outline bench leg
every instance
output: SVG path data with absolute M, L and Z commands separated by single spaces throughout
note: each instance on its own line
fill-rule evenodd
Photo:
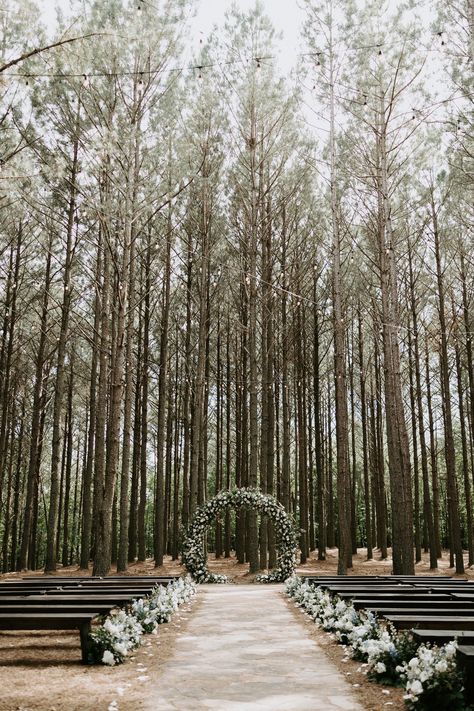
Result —
M 82 663 L 87 664 L 88 662 L 88 653 L 89 641 L 88 637 L 91 630 L 91 625 L 90 621 L 83 623 L 80 627 L 79 626 L 82 657 Z

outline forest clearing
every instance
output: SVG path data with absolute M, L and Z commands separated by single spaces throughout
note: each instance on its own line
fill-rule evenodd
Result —
M 474 398 L 473 122 L 474 0 L 302 0 L 283 3 L 255 0 L 3 0 L 0 20 L 0 667 L 15 683 L 0 709 L 95 708 L 184 708 L 193 700 L 202 709 L 376 709 L 384 686 L 383 706 L 459 711 L 474 707 Z M 208 676 L 203 659 L 218 664 L 221 649 L 223 669 L 237 653 L 235 673 L 248 677 L 248 688 L 225 686 Z M 153 654 L 149 677 L 136 685 L 132 674 Z M 180 621 L 188 631 L 200 661 L 189 658 Z M 189 683 L 178 700 L 178 669 L 188 669 Z M 32 677 L 45 672 L 43 691 Z M 274 647 L 280 660 L 265 658 Z

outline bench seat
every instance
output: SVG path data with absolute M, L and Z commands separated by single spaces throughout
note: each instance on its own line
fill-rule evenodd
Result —
M 352 600 L 353 607 L 357 610 L 368 608 L 375 609 L 380 608 L 400 608 L 404 613 L 407 608 L 416 608 L 422 610 L 435 608 L 443 610 L 446 609 L 474 609 L 474 605 L 471 606 L 470 602 L 452 600 L 448 598 L 423 599 L 421 600 L 411 598 L 404 600 L 386 598 L 382 600 L 374 598 L 368 599 L 360 599 L 356 598 Z
M 85 594 L 81 596 L 72 596 L 66 594 L 62 595 L 40 595 L 20 596 L 22 595 L 7 596 L 0 598 L 0 608 L 4 608 L 19 604 L 33 605 L 38 604 L 54 607 L 61 604 L 71 604 L 73 605 L 82 603 L 107 605 L 111 608 L 115 606 L 121 606 L 131 602 L 137 596 L 124 594 L 110 595 L 106 594 L 102 595 L 90 594 Z
M 7 631 L 40 630 L 72 630 L 79 629 L 80 635 L 82 661 L 87 664 L 88 658 L 88 636 L 91 630 L 91 621 L 97 616 L 97 612 L 77 613 L 70 614 L 50 612 L 32 613 L 28 612 L 22 613 L 8 613 L 0 612 L 0 630 Z
M 438 646 L 443 645 L 452 640 L 457 639 L 459 643 L 474 643 L 474 631 L 461 630 L 443 629 L 436 630 L 430 629 L 413 629 L 412 631 L 414 639 L 422 643 L 426 643 L 437 644 Z
M 444 629 L 449 628 L 453 630 L 463 630 L 474 631 L 474 615 L 464 616 L 457 616 L 441 615 L 432 617 L 423 615 L 406 615 L 402 614 L 388 614 L 384 617 L 393 624 L 398 629 L 424 628 L 427 629 Z

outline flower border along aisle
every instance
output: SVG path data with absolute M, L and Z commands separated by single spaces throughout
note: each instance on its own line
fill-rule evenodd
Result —
M 273 497 L 251 488 L 241 488 L 221 492 L 196 510 L 187 532 L 182 551 L 182 561 L 188 571 L 198 583 L 224 583 L 228 580 L 226 576 L 212 573 L 208 570 L 205 551 L 205 541 L 207 529 L 218 514 L 227 509 L 251 508 L 268 517 L 273 521 L 276 537 L 276 545 L 278 552 L 278 566 L 268 574 L 263 574 L 256 577 L 257 582 L 283 582 L 293 574 L 295 567 L 295 554 L 297 546 L 297 537 L 292 520 L 282 505 Z
M 185 578 L 179 578 L 165 586 L 156 586 L 149 596 L 134 600 L 129 608 L 120 610 L 116 613 L 107 616 L 102 625 L 89 635 L 89 645 L 88 656 L 90 664 L 101 663 L 111 666 L 122 663 L 130 652 L 141 644 L 141 638 L 144 633 L 156 633 L 159 624 L 168 622 L 179 606 L 189 601 L 196 591 L 196 586 L 189 576 Z
M 356 611 L 352 604 L 330 594 L 323 588 L 309 584 L 296 575 L 287 581 L 286 592 L 313 620 L 345 647 L 353 658 L 363 662 L 369 679 L 388 685 L 405 687 L 405 705 L 412 711 L 468 711 L 473 708 L 465 701 L 463 690 L 463 676 L 456 664 L 456 642 L 452 641 L 440 647 L 417 643 L 409 631 L 397 632 L 393 626 L 378 620 L 373 613 L 362 610 Z

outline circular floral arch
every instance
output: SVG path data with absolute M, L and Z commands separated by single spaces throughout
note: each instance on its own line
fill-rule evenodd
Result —
M 282 582 L 293 574 L 295 567 L 295 553 L 297 546 L 297 537 L 292 520 L 280 503 L 273 497 L 251 488 L 240 488 L 229 491 L 223 491 L 197 509 L 194 515 L 183 544 L 182 555 L 182 562 L 189 572 L 198 583 L 217 583 L 226 582 L 226 576 L 212 573 L 208 570 L 205 551 L 205 540 L 207 529 L 219 513 L 230 508 L 238 509 L 243 507 L 253 509 L 273 520 L 276 537 L 276 545 L 278 552 L 277 567 L 267 575 L 260 575 L 255 579 L 259 582 Z

